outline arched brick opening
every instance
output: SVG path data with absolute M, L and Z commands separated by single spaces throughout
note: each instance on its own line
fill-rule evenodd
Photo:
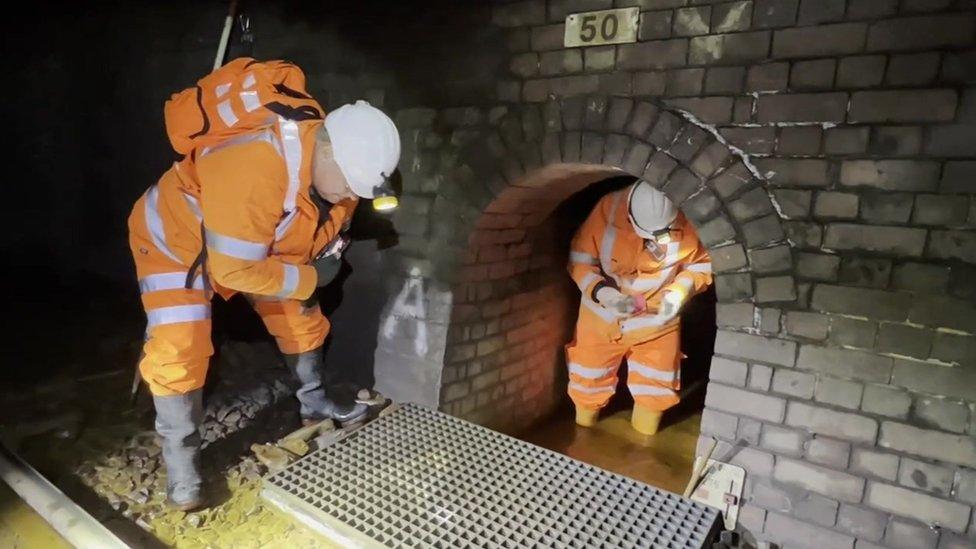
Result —
M 569 282 L 558 248 L 568 241 L 546 233 L 553 225 L 549 215 L 564 201 L 595 182 L 618 175 L 643 178 L 670 195 L 696 227 L 713 257 L 718 299 L 722 302 L 790 302 L 797 298 L 792 275 L 792 253 L 768 188 L 749 166 L 748 159 L 691 118 L 651 102 L 596 96 L 553 101 L 542 107 L 526 106 L 499 119 L 494 130 L 467 145 L 454 175 L 469 191 L 439 198 L 441 211 L 452 211 L 461 221 L 453 225 L 454 234 L 444 236 L 442 251 L 455 253 L 454 260 L 443 263 L 453 274 L 453 302 L 439 402 L 445 411 L 508 431 L 517 431 L 552 411 L 564 392 L 560 379 L 566 320 L 576 316 L 575 303 L 546 297 L 559 294 Z

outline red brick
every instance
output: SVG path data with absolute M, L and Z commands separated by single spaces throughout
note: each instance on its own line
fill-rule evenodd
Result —
M 521 242 L 524 238 L 526 233 L 524 230 L 514 229 L 506 230 L 477 230 L 470 236 L 469 243 L 473 246 L 478 246 L 488 244 L 512 244 Z
M 491 302 L 483 305 L 482 310 L 483 316 L 487 318 L 492 317 L 497 317 L 510 311 L 511 309 L 511 299 L 505 299 L 503 300 Z
M 473 305 L 454 305 L 452 311 L 452 322 L 463 322 L 472 321 L 480 318 L 480 312 L 479 308 Z
M 496 262 L 505 260 L 507 256 L 507 250 L 505 246 L 499 245 L 489 245 L 487 246 L 483 246 L 478 249 L 478 258 L 479 262 L 486 263 Z
M 461 268 L 459 277 L 461 282 L 480 282 L 486 280 L 488 276 L 488 269 L 486 265 L 469 265 Z
M 477 253 L 475 249 L 468 249 L 464 251 L 462 258 L 462 262 L 469 265 L 477 263 Z
M 507 261 L 491 264 L 489 268 L 489 279 L 496 280 L 514 276 L 516 266 L 514 260 L 507 260 Z
M 532 252 L 532 243 L 525 243 L 517 245 L 508 247 L 508 258 L 520 258 L 527 257 L 531 256 Z
M 481 229 L 510 229 L 520 227 L 524 220 L 524 216 L 517 214 L 503 214 L 485 213 L 480 217 L 476 223 L 476 228 Z

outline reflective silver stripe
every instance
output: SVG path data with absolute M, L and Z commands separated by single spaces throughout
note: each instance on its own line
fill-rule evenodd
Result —
M 597 368 L 585 367 L 577 363 L 568 363 L 569 373 L 587 379 L 598 379 L 604 377 L 615 369 L 611 367 Z
M 698 263 L 689 265 L 685 267 L 685 270 L 693 272 L 702 273 L 712 273 L 712 265 L 709 261 L 708 263 Z
M 611 393 L 611 394 L 615 391 L 615 387 L 588 387 L 574 382 L 570 382 L 568 386 L 570 390 L 574 390 L 580 392 L 588 394 L 594 394 Z
M 187 202 L 192 212 L 198 221 L 202 221 L 202 212 L 200 208 L 198 200 L 194 197 L 184 192 L 183 195 Z
M 682 276 L 686 273 L 680 273 L 675 279 L 674 283 L 684 288 L 686 293 L 690 293 L 694 288 L 694 282 L 687 276 Z
M 159 192 L 157 184 L 149 188 L 146 195 L 145 217 L 148 230 L 149 230 L 151 239 L 156 248 L 173 261 L 180 263 L 180 261 L 177 257 L 167 246 L 165 240 L 165 234 L 162 220 L 158 212 L 158 196 Z
M 289 181 L 288 187 L 283 205 L 284 212 L 290 212 L 296 207 L 296 199 L 300 184 L 300 170 L 302 158 L 302 148 L 297 123 L 279 116 L 279 128 Z
M 658 316 L 654 315 L 655 316 L 643 316 L 631 318 L 623 321 L 621 328 L 622 332 L 629 332 L 645 328 L 662 326 L 664 323 Z
M 294 293 L 299 282 L 299 271 L 296 265 L 283 264 L 284 270 L 284 276 L 281 291 L 276 294 L 277 297 L 287 297 Z
M 210 318 L 211 314 L 211 309 L 209 304 L 197 304 L 195 305 L 185 305 L 166 307 L 151 310 L 147 311 L 147 330 L 157 326 L 176 323 L 206 320 Z
M 221 102 L 217 105 L 218 113 L 222 120 L 228 127 L 232 127 L 238 122 L 238 118 L 234 112 L 229 99 Z
M 612 313 L 593 301 L 584 295 L 581 301 L 582 305 L 598 316 L 606 322 L 616 322 L 616 318 Z
M 208 229 L 206 232 L 206 239 L 207 247 L 211 250 L 229 256 L 244 260 L 258 261 L 267 258 L 268 246 L 261 243 L 248 241 L 220 234 Z
M 176 289 L 184 289 L 187 272 L 171 272 L 149 275 L 139 280 L 140 293 L 146 293 L 156 291 Z M 193 289 L 204 290 L 203 278 L 198 275 L 194 280 L 192 285 Z
M 621 198 L 621 194 L 617 193 L 614 198 L 601 242 L 600 255 L 600 262 L 604 273 L 611 273 L 611 260 L 616 237 L 616 230 L 614 225 L 616 212 Z
M 570 261 L 573 263 L 591 265 L 599 265 L 599 259 L 587 253 L 582 252 L 570 251 Z
M 248 112 L 252 112 L 262 106 L 257 91 L 252 90 L 250 91 L 244 91 L 239 94 L 245 109 Z
M 231 86 L 231 82 L 218 85 L 215 89 L 216 97 L 220 98 L 226 94 L 229 90 Z
M 677 371 L 668 371 L 658 370 L 630 359 L 628 359 L 628 365 L 630 372 L 634 372 L 646 378 L 654 379 L 673 383 L 677 378 Z
M 228 139 L 213 147 L 202 149 L 200 155 L 201 157 L 216 151 L 227 147 L 255 141 L 263 141 L 267 142 L 273 146 L 278 154 L 281 154 L 281 147 L 272 130 L 266 130 L 261 132 L 247 134 Z
M 602 279 L 600 275 L 591 272 L 585 275 L 580 282 L 579 287 L 581 292 L 585 292 L 588 287 L 593 283 L 598 281 Z
M 677 393 L 670 389 L 658 386 L 638 384 L 628 384 L 628 388 L 632 396 L 673 396 Z
M 284 218 L 280 221 L 275 230 L 275 241 L 277 242 L 283 239 L 284 235 L 286 234 L 292 223 L 297 216 L 298 210 L 296 209 L 287 213 Z
M 244 89 L 248 89 L 254 86 L 256 80 L 253 73 L 248 73 L 245 78 L 242 85 Z
M 661 286 L 666 277 L 667 273 L 659 273 L 658 275 L 650 276 L 642 276 L 635 279 L 624 279 L 623 282 L 625 287 L 637 292 L 644 293 L 655 290 Z

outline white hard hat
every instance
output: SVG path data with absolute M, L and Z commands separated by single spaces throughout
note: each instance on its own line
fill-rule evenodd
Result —
M 384 194 L 381 189 L 389 187 L 387 181 L 398 165 L 401 151 L 399 134 L 393 121 L 385 114 L 365 101 L 359 100 L 354 104 L 347 104 L 329 113 L 325 118 L 324 125 L 333 147 L 334 158 L 352 190 L 358 197 L 371 198 Z
M 678 211 L 673 202 L 662 192 L 656 189 L 645 181 L 641 180 L 634 184 L 630 191 L 628 203 L 629 207 L 629 218 L 637 234 L 645 239 L 654 238 L 653 232 L 666 228 L 674 221 L 677 216 Z

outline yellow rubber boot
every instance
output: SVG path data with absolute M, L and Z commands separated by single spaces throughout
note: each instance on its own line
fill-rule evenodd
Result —
M 593 427 L 597 422 L 599 414 L 599 409 L 591 409 L 576 407 L 576 423 L 583 427 Z
M 631 422 L 634 429 L 638 432 L 645 435 L 653 435 L 657 433 L 663 413 L 662 411 L 648 409 L 641 406 L 635 405 L 632 414 Z

